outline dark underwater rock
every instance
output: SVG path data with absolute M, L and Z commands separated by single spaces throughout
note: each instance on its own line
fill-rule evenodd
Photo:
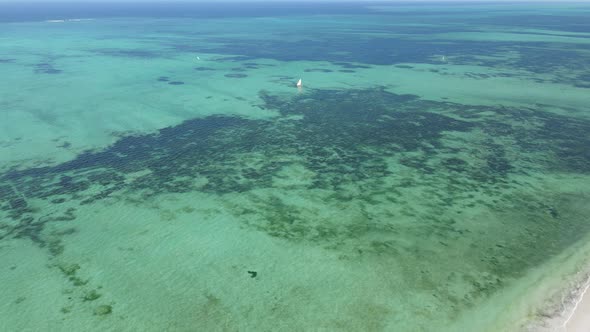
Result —
M 226 74 L 223 76 L 230 78 L 243 78 L 248 77 L 248 75 L 239 73 L 229 73 L 231 74 Z

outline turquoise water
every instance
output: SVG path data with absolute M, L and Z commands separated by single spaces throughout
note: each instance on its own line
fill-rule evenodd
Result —
M 5 300 L 0 307 L 1 330 L 232 331 L 238 330 L 417 331 L 515 331 L 544 315 L 542 309 L 551 294 L 538 294 L 585 263 L 590 189 L 590 5 L 580 4 L 545 5 L 487 4 L 350 4 L 342 5 L 287 4 L 275 5 L 90 5 L 4 6 L 0 19 L 0 110 L 0 254 Z M 304 88 L 294 87 L 300 77 Z

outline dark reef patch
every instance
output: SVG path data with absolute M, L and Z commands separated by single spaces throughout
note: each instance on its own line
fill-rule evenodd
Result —
M 70 147 L 71 147 L 71 143 L 66 141 L 62 143 L 63 144 L 58 145 L 58 147 L 66 149 Z
M 441 164 L 451 171 L 459 172 L 463 172 L 467 171 L 468 163 L 462 159 L 453 157 L 454 158 L 449 158 L 442 161 Z
M 581 75 L 576 76 L 574 85 L 577 87 L 584 88 L 590 88 L 590 74 L 581 74 Z
M 334 71 L 329 69 L 316 68 L 312 68 L 310 69 L 305 69 L 304 72 L 316 72 L 329 73 Z
M 447 40 L 443 43 L 435 39 L 415 39 L 410 37 L 415 34 L 436 35 L 443 32 L 458 33 L 473 32 L 472 28 L 454 26 L 442 27 L 438 19 L 432 27 L 383 27 L 378 30 L 383 34 L 350 37 L 338 32 L 325 32 L 319 40 L 317 36 L 295 40 L 283 39 L 257 39 L 254 33 L 251 38 L 234 38 L 213 36 L 207 39 L 211 46 L 198 50 L 189 45 L 173 43 L 168 45 L 175 51 L 188 52 L 202 51 L 219 54 L 240 54 L 236 56 L 227 56 L 219 59 L 226 61 L 250 61 L 265 58 L 284 62 L 300 60 L 330 62 L 345 69 L 371 68 L 371 65 L 394 65 L 400 68 L 412 69 L 409 63 L 441 65 L 441 53 L 451 59 L 453 65 L 473 65 L 494 68 L 504 68 L 520 72 L 529 72 L 522 77 L 532 81 L 560 83 L 586 88 L 588 83 L 572 77 L 571 73 L 590 72 L 590 58 L 587 45 L 580 44 L 534 41 L 521 42 L 517 41 L 465 40 Z M 552 78 L 540 79 L 534 74 L 551 74 Z M 484 79 L 486 74 L 470 74 L 477 79 Z M 388 33 L 410 35 L 386 37 Z M 508 53 L 518 54 L 518 57 L 506 57 Z
M 106 56 L 119 57 L 136 58 L 149 59 L 165 57 L 165 55 L 159 52 L 141 49 L 128 49 L 106 48 L 100 49 L 94 49 L 90 50 L 90 51 L 100 55 Z
M 391 256 L 411 266 L 430 253 L 399 242 L 399 234 L 449 247 L 477 228 L 477 220 L 470 226 L 460 226 L 455 217 L 466 208 L 480 206 L 518 220 L 521 232 L 505 235 L 503 243 L 472 243 L 479 256 L 470 258 L 473 263 L 494 274 L 488 281 L 474 280 L 470 298 L 492 294 L 508 278 L 514 277 L 555 254 L 590 231 L 590 225 L 581 217 L 572 215 L 574 198 L 534 196 L 518 197 L 505 194 L 507 189 L 530 188 L 511 177 L 533 171 L 552 171 L 585 174 L 590 173 L 590 121 L 551 113 L 539 108 L 510 108 L 499 106 L 477 106 L 422 100 L 417 96 L 391 93 L 382 88 L 360 90 L 309 90 L 295 96 L 282 96 L 260 91 L 263 109 L 277 110 L 279 117 L 271 120 L 257 120 L 226 116 L 211 116 L 191 120 L 148 134 L 122 136 L 113 145 L 100 151 L 85 151 L 70 161 L 54 166 L 9 171 L 0 175 L 0 238 L 27 238 L 56 256 L 65 250 L 59 238 L 68 234 L 49 232 L 48 224 L 75 220 L 75 205 L 123 199 L 138 203 L 167 193 L 204 192 L 221 198 L 242 193 L 249 204 L 227 202 L 226 208 L 247 226 L 286 241 L 304 242 L 351 255 Z M 284 170 L 294 167 L 305 172 L 304 180 L 284 188 L 304 191 L 308 195 L 320 195 L 316 203 L 339 208 L 357 207 L 356 214 L 322 220 L 314 210 L 274 195 L 265 196 L 259 193 L 279 190 Z M 422 188 L 423 201 L 417 206 L 409 203 L 403 192 Z M 51 201 L 59 212 L 47 213 L 37 210 L 33 201 Z M 396 221 L 400 218 L 411 218 L 413 229 L 403 229 Z M 519 211 L 504 211 L 502 207 L 520 205 Z M 508 253 L 519 251 L 526 264 Z M 555 232 L 562 233 L 567 240 L 555 240 Z M 83 285 L 86 280 L 73 278 L 75 285 Z
M 213 71 L 217 70 L 213 68 L 200 66 L 201 67 L 195 67 L 194 70 L 199 71 Z
M 113 309 L 111 305 L 101 305 L 97 307 L 96 307 L 94 311 L 94 315 L 99 316 L 104 316 L 108 315 L 112 313 Z
M 184 85 L 185 83 L 181 81 L 171 81 L 167 84 L 172 85 Z
M 264 64 L 253 62 L 245 62 L 241 64 L 242 67 L 248 69 L 258 69 L 262 67 L 273 67 L 276 65 L 268 64 Z
M 346 62 L 333 62 L 334 65 L 337 65 L 343 67 L 341 68 L 350 69 L 358 69 L 362 68 L 366 69 L 367 68 L 371 68 L 371 66 L 365 65 L 357 65 Z
M 205 48 L 206 52 L 221 54 L 242 54 L 238 56 L 227 57 L 223 60 L 244 61 L 255 60 L 261 58 L 269 58 L 280 61 L 327 61 L 346 69 L 370 68 L 370 65 L 393 65 L 403 63 L 422 63 L 439 64 L 440 60 L 433 58 L 434 55 L 444 53 L 449 57 L 453 56 L 456 62 L 474 63 L 475 58 L 464 55 L 499 53 L 511 48 L 518 50 L 524 47 L 517 43 L 506 42 L 472 41 L 461 40 L 460 42 L 448 41 L 444 44 L 440 43 L 434 43 L 430 40 L 418 40 L 395 37 L 373 36 L 361 36 L 354 38 L 338 33 L 328 33 L 322 35 L 322 39 L 312 38 L 293 41 L 276 39 L 271 40 L 251 38 L 246 39 L 213 37 L 207 39 L 213 45 Z M 177 51 L 190 52 L 196 51 L 191 47 L 183 44 L 172 44 L 171 48 Z M 441 28 L 439 24 L 437 27 L 427 28 L 421 33 L 441 33 Z M 449 32 L 461 32 L 461 29 L 453 28 L 443 29 Z M 400 28 L 396 27 L 396 34 Z
M 237 73 L 233 74 L 235 73 L 229 73 L 231 74 L 226 74 L 223 76 L 230 78 L 244 78 L 249 76 L 246 74 Z
M 58 74 L 62 73 L 62 70 L 59 70 L 53 67 L 53 65 L 49 63 L 39 63 L 34 66 L 35 68 L 35 73 L 40 74 Z
M 162 76 L 157 79 L 157 80 L 161 82 L 167 82 L 171 79 L 170 78 L 166 76 Z
M 8 172 L 1 176 L 2 182 L 13 184 L 0 186 L 0 209 L 17 219 L 31 215 L 32 211 L 23 196 L 54 200 L 57 204 L 81 194 L 95 184 L 104 188 L 77 201 L 83 204 L 106 198 L 121 190 L 148 189 L 153 194 L 197 190 L 190 181 L 179 179 L 196 175 L 208 178 L 208 183 L 198 189 L 219 194 L 269 186 L 272 177 L 285 163 L 270 160 L 257 169 L 243 168 L 237 160 L 241 153 L 259 152 L 265 155 L 280 156 L 288 152 L 302 157 L 306 168 L 318 174 L 309 188 L 337 189 L 341 185 L 365 179 L 376 179 L 389 173 L 382 158 L 412 151 L 423 151 L 421 156 L 406 156 L 400 159 L 401 164 L 431 175 L 439 165 L 432 164 L 439 152 L 454 152 L 441 143 L 442 133 L 451 131 L 468 132 L 474 129 L 482 130 L 492 137 L 514 137 L 519 148 L 526 152 L 542 152 L 554 154 L 559 158 L 545 167 L 566 171 L 586 173 L 590 171 L 590 154 L 588 150 L 590 125 L 587 121 L 561 116 L 535 109 L 512 109 L 468 106 L 420 100 L 417 96 L 392 94 L 382 89 L 363 90 L 317 90 L 288 100 L 261 92 L 265 109 L 277 109 L 284 115 L 304 115 L 302 120 L 283 125 L 279 122 L 247 120 L 239 118 L 216 116 L 186 121 L 178 126 L 161 129 L 158 134 L 123 137 L 105 151 L 82 153 L 74 160 L 55 166 Z M 502 183 L 514 169 L 503 146 L 490 139 L 479 143 L 484 154 L 474 156 L 484 162 L 470 168 L 461 158 L 449 158 L 436 161 L 443 167 L 483 183 Z M 125 185 L 125 174 L 147 170 L 151 173 Z M 473 122 L 473 118 L 484 112 L 492 112 L 506 119 L 499 121 L 495 118 Z M 425 110 L 442 108 L 452 110 L 461 120 Z M 517 124 L 524 118 L 541 123 L 536 127 L 525 130 Z

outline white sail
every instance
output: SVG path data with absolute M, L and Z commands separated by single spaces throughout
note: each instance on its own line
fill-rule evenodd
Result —
M 302 80 L 301 77 L 297 83 L 297 87 L 302 87 Z

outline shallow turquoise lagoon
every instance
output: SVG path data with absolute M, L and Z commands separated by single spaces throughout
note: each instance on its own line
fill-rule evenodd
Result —
M 187 4 L 157 5 L 0 5 L 0 280 L 3 286 L 0 331 L 519 331 L 546 318 L 563 314 L 564 293 L 578 272 L 587 270 L 590 207 L 590 6 L 583 4 L 540 5 L 494 4 L 281 4 L 205 5 Z M 303 88 L 294 87 L 301 77 Z

